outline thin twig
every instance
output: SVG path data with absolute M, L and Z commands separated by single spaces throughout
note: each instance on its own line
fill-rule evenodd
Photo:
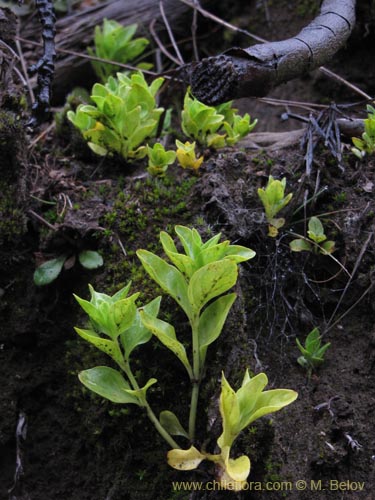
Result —
M 21 45 L 18 39 L 16 38 L 15 42 L 19 56 L 23 73 L 26 83 L 27 87 L 30 97 L 30 101 L 33 105 L 35 101 L 35 97 L 27 69 L 27 64 L 26 64 Z
M 158 46 L 161 52 L 168 58 L 178 66 L 182 65 L 181 64 L 180 60 L 176 58 L 173 54 L 171 54 L 162 42 L 158 36 L 154 28 L 157 19 L 153 19 L 149 25 L 149 30 L 151 34 Z
M 355 264 L 353 270 L 349 279 L 334 310 L 328 322 L 327 326 L 328 328 L 337 312 L 349 287 L 358 268 L 362 260 L 364 254 L 373 236 L 373 233 L 370 233 L 363 246 L 362 247 Z
M 335 322 L 325 329 L 324 334 L 329 332 L 331 330 L 337 325 L 355 308 L 365 297 L 372 289 L 374 287 L 375 283 L 372 283 L 359 298 L 356 302 L 345 311 Z
M 171 42 L 176 53 L 177 57 L 179 60 L 179 65 L 183 65 L 185 64 L 175 39 L 171 28 L 165 13 L 163 3 L 161 0 L 159 3 L 159 7 L 161 15 L 165 25 Z
M 57 48 L 57 52 L 63 53 L 69 55 L 71 55 L 76 57 L 93 61 L 104 62 L 107 64 L 118 66 L 122 68 L 134 71 L 138 71 L 140 69 L 128 64 L 120 63 L 116 61 L 109 60 L 94 56 L 78 52 L 65 49 Z M 25 39 L 17 35 L 16 39 L 24 43 L 39 47 L 43 45 L 39 42 L 35 42 L 31 40 Z M 160 76 L 156 72 L 148 70 L 142 70 L 143 73 L 153 76 Z M 171 77 L 166 76 L 167 79 Z
M 56 230 L 56 229 L 55 225 L 50 224 L 48 221 L 34 211 L 30 209 L 29 211 L 28 209 L 28 214 L 32 215 L 35 218 L 40 222 L 50 229 L 54 231 Z
M 290 231 L 289 234 L 293 236 L 303 240 L 314 246 L 315 248 L 320 249 L 320 245 L 306 237 Z M 331 254 L 327 253 L 323 255 L 326 255 L 335 261 L 349 277 L 351 281 L 352 277 L 352 274 L 344 267 L 342 263 Z
M 356 93 L 357 93 L 363 97 L 367 100 L 371 100 L 374 99 L 356 86 L 334 72 L 323 66 L 319 68 L 321 72 L 330 78 L 339 82 L 345 85 L 355 92 Z
M 192 38 L 193 50 L 195 61 L 199 61 L 200 60 L 197 41 L 197 32 L 198 24 L 197 20 L 198 16 L 198 12 L 197 7 L 201 7 L 198 0 L 193 0 L 194 6 L 193 15 L 193 19 L 191 27 Z
M 52 122 L 49 126 L 44 129 L 33 141 L 31 141 L 28 147 L 31 151 L 33 149 L 38 142 L 46 136 L 49 132 L 55 128 L 55 122 Z
M 241 33 L 257 41 L 262 43 L 266 43 L 268 41 L 244 29 L 239 28 L 235 26 L 230 23 L 223 20 L 217 16 L 213 14 L 199 6 L 198 7 L 194 1 L 186 0 L 179 0 L 183 3 L 198 11 L 201 15 L 209 19 L 214 21 L 219 24 L 238 33 Z

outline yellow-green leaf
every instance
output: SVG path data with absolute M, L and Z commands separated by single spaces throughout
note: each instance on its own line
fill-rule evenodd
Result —
M 167 456 L 168 464 L 172 467 L 179 470 L 191 470 L 196 469 L 199 465 L 206 457 L 193 446 L 192 446 L 187 450 L 177 449 L 173 449 L 168 452 Z

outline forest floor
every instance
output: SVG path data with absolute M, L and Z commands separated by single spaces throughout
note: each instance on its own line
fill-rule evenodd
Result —
M 310 172 L 306 167 L 305 149 L 297 142 L 276 145 L 270 134 L 268 145 L 258 145 L 252 135 L 234 148 L 205 152 L 205 161 L 196 177 L 173 165 L 164 178 L 149 177 L 143 164 L 130 166 L 113 159 L 100 159 L 74 142 L 71 129 L 50 127 L 26 136 L 19 123 L 11 123 L 12 140 L 0 145 L 14 171 L 4 171 L 0 184 L 0 386 L 0 500 L 147 500 L 236 498 L 241 499 L 371 499 L 375 477 L 375 400 L 374 381 L 375 345 L 375 157 L 359 160 L 350 152 L 350 139 L 342 144 L 340 162 L 322 142 L 316 145 Z M 232 385 L 238 384 L 246 368 L 267 374 L 270 388 L 291 388 L 299 393 L 297 401 L 275 415 L 258 420 L 237 439 L 232 455 L 248 454 L 252 463 L 248 492 L 209 491 L 207 483 L 214 480 L 212 468 L 204 465 L 196 472 L 176 472 L 165 461 L 167 447 L 137 407 L 122 408 L 85 391 L 77 378 L 78 371 L 109 361 L 79 338 L 73 328 L 86 322 L 72 294 L 87 298 L 89 282 L 96 290 L 112 294 L 131 279 L 133 291 L 142 291 L 141 300 L 146 301 L 160 292 L 144 274 L 135 253 L 140 247 L 162 254 L 158 237 L 161 230 L 172 232 L 177 223 L 197 228 L 204 240 L 219 232 L 232 242 L 255 249 L 256 257 L 242 265 L 236 291 L 238 298 L 220 338 L 212 347 L 200 400 L 199 444 L 205 441 L 208 431 L 211 446 L 220 433 L 217 402 L 222 369 Z M 153 406 L 159 410 L 170 408 L 184 421 L 187 417 L 189 383 L 177 362 L 164 347 L 151 340 L 140 352 L 137 368 L 141 379 L 155 376 L 160 383 L 149 391 Z M 300 1 L 294 18 L 282 2 L 268 2 L 272 25 L 258 5 L 232 14 L 230 21 L 270 38 L 282 38 L 298 31 L 313 14 Z M 364 64 L 373 57 L 374 25 L 364 40 L 360 22 L 351 42 L 331 66 L 343 76 L 374 96 L 374 68 Z M 271 94 L 275 97 L 327 104 L 325 117 L 332 113 L 329 102 L 347 103 L 361 100 L 351 90 L 314 72 L 302 81 L 291 82 Z M 257 190 L 265 185 L 269 176 L 288 179 L 286 192 L 294 196 L 282 214 L 287 222 L 275 239 L 270 237 Z M 64 254 L 75 257 L 82 249 L 99 250 L 105 265 L 94 272 L 83 269 L 77 262 L 46 287 L 35 287 L 32 273 L 42 261 Z M 291 233 L 305 235 L 309 217 L 318 215 L 337 250 L 331 256 L 290 252 Z M 331 342 L 323 363 L 309 378 L 297 361 L 299 354 L 295 339 L 304 340 L 313 327 L 320 327 L 324 342 Z M 286 110 L 252 100 L 241 100 L 237 106 L 260 120 L 257 131 L 287 131 L 304 125 L 300 121 L 281 122 L 280 115 Z M 186 321 L 168 298 L 163 298 L 164 310 L 182 338 L 187 331 Z M 203 491 L 194 491 L 195 487 L 181 481 L 195 481 Z M 235 37 L 228 44 L 244 44 Z M 364 104 L 352 108 L 364 111 Z

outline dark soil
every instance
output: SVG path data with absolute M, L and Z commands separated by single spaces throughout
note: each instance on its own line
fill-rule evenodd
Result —
M 306 175 L 305 151 L 298 144 L 273 151 L 245 143 L 232 149 L 206 153 L 206 159 L 197 178 L 173 165 L 164 179 L 150 178 L 143 165 L 129 166 L 115 159 L 98 160 L 74 138 L 66 127 L 58 134 L 53 128 L 38 139 L 38 132 L 26 136 L 15 108 L 18 92 L 12 85 L 0 115 L 1 182 L 0 225 L 0 500 L 144 500 L 237 498 L 242 499 L 372 499 L 375 480 L 375 394 L 374 390 L 375 324 L 375 158 L 357 161 L 351 153 L 349 141 L 343 144 L 341 165 L 323 143 L 316 146 L 310 174 Z M 169 468 L 165 459 L 167 447 L 138 408 L 121 408 L 85 391 L 76 377 L 80 370 L 109 362 L 107 358 L 79 339 L 72 327 L 86 323 L 72 294 L 88 297 L 88 282 L 97 290 L 112 294 L 131 279 L 133 291 L 140 290 L 142 303 L 161 293 L 141 269 L 134 251 L 141 247 L 162 254 L 158 239 L 160 230 L 172 231 L 176 223 L 198 228 L 205 240 L 220 231 L 225 238 L 256 250 L 256 258 L 242 265 L 236 300 L 222 335 L 209 352 L 207 373 L 201 395 L 197 442 L 212 449 L 221 430 L 217 404 L 222 369 L 232 385 L 239 384 L 245 369 L 268 374 L 270 388 L 291 388 L 300 394 L 296 402 L 277 414 L 259 420 L 237 440 L 232 455 L 248 454 L 252 463 L 250 490 L 239 493 L 212 491 L 205 487 L 215 479 L 211 468 L 203 463 L 198 471 L 182 473 Z M 169 408 L 186 421 L 190 385 L 174 357 L 153 340 L 141 349 L 136 366 L 141 380 L 155 376 L 160 383 L 149 394 L 156 412 Z M 250 29 L 267 38 L 281 38 L 297 31 L 314 14 L 302 0 L 291 18 L 283 2 L 267 2 L 272 21 L 269 25 L 262 9 L 253 1 L 246 12 L 230 11 L 230 20 L 243 27 L 252 19 Z M 351 41 L 331 67 L 373 96 L 373 67 L 364 66 L 374 42 L 374 29 L 361 18 Z M 275 91 L 274 96 L 318 102 L 353 102 L 358 96 L 315 73 Z M 270 238 L 256 189 L 265 185 L 269 175 L 287 178 L 287 192 L 295 193 L 283 214 L 287 223 L 276 238 Z M 105 265 L 97 271 L 85 271 L 78 263 L 66 270 L 50 286 L 37 288 L 32 281 L 36 265 L 61 254 L 76 255 L 83 249 L 99 250 Z M 290 252 L 291 232 L 305 235 L 306 221 L 313 215 L 321 217 L 328 236 L 336 242 L 334 257 Z M 314 326 L 320 328 L 325 342 L 332 342 L 324 362 L 309 378 L 298 362 L 296 336 L 302 341 Z M 286 130 L 278 116 L 285 110 L 245 101 L 238 103 L 260 119 L 261 130 Z M 163 298 L 163 309 L 181 337 L 188 331 L 185 319 L 168 298 Z M 173 481 L 196 481 L 203 491 L 174 491 Z M 236 36 L 229 44 L 244 44 Z

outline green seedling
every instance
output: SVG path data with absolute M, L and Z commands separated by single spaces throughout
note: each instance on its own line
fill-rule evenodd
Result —
M 207 350 L 220 336 L 227 317 L 237 295 L 229 291 L 238 280 L 238 264 L 251 259 L 256 255 L 251 249 L 237 245 L 231 245 L 229 241 L 220 242 L 220 233 L 204 242 L 197 231 L 183 226 L 174 227 L 182 249 L 178 250 L 173 238 L 166 231 L 160 234 L 161 244 L 169 262 L 146 250 L 138 250 L 137 255 L 146 271 L 162 290 L 172 297 L 185 313 L 191 328 L 191 341 L 180 340 L 173 325 L 158 318 L 160 296 L 141 308 L 136 307 L 137 293 L 128 297 L 130 284 L 111 297 L 96 292 L 90 287 L 91 301 L 75 297 L 90 318 L 91 327 L 87 330 L 76 328 L 77 333 L 84 339 L 109 355 L 122 371 L 103 366 L 85 370 L 79 374 L 79 379 L 88 389 L 116 403 L 135 404 L 145 409 L 148 416 L 160 434 L 172 448 L 168 454 L 168 463 L 178 470 L 190 470 L 196 468 L 204 458 L 215 462 L 219 480 L 224 488 L 241 490 L 250 470 L 250 460 L 246 456 L 235 459 L 230 458 L 231 446 L 241 431 L 259 417 L 279 410 L 296 399 L 297 393 L 285 389 L 262 391 L 267 383 L 266 374 L 260 374 L 251 379 L 247 370 L 240 389 L 235 393 L 223 375 L 220 402 L 220 410 L 223 421 L 223 431 L 218 440 L 220 454 L 211 454 L 198 450 L 194 445 L 199 392 L 205 371 Z M 131 368 L 130 355 L 136 347 L 149 341 L 152 336 L 156 338 L 177 357 L 183 366 L 190 381 L 191 393 L 188 426 L 182 425 L 175 413 L 169 410 L 162 411 L 158 420 L 149 404 L 147 389 L 157 382 L 153 377 L 141 388 Z M 190 441 L 190 449 L 182 449 L 175 440 L 176 436 Z
M 49 284 L 57 278 L 61 272 L 63 268 L 70 269 L 76 263 L 76 256 L 61 255 L 59 257 L 46 261 L 35 270 L 33 277 L 35 285 L 42 286 Z M 103 258 L 97 251 L 86 250 L 78 253 L 78 261 L 83 267 L 90 270 L 100 268 L 103 264 Z
M 142 55 L 149 42 L 146 38 L 133 38 L 138 28 L 137 24 L 133 24 L 125 27 L 113 20 L 104 19 L 102 27 L 96 25 L 94 39 L 95 49 L 88 48 L 88 53 L 92 56 L 106 60 L 117 62 L 123 64 L 130 64 L 137 58 Z M 120 66 L 98 61 L 90 61 L 93 67 L 95 72 L 102 82 L 105 83 L 109 77 L 114 75 L 121 70 Z M 141 63 L 136 66 L 139 69 L 149 69 L 153 65 L 146 63 Z
M 197 172 L 203 161 L 203 156 L 197 157 L 196 152 L 196 142 L 191 143 L 188 141 L 184 143 L 176 139 L 177 152 L 176 150 L 176 156 L 179 164 L 182 168 L 192 170 Z
M 295 252 L 307 251 L 312 252 L 316 254 L 320 254 L 327 255 L 332 254 L 335 250 L 335 242 L 333 241 L 327 240 L 327 237 L 324 232 L 324 228 L 321 222 L 318 217 L 311 217 L 308 224 L 308 238 L 301 237 L 290 242 L 290 249 Z
M 81 131 L 89 146 L 95 153 L 102 156 L 113 153 L 121 155 L 125 160 L 132 161 L 142 158 L 147 154 L 146 142 L 150 138 L 154 137 L 157 131 L 160 118 L 165 109 L 157 107 L 155 98 L 156 94 L 163 82 L 163 78 L 157 78 L 149 86 L 141 72 L 129 76 L 121 73 L 117 73 L 117 78 L 110 77 L 105 85 L 97 84 L 93 86 L 91 98 L 95 105 L 80 105 L 75 112 L 69 111 L 67 115 L 69 120 Z
M 168 452 L 168 463 L 173 467 L 179 470 L 191 470 L 197 468 L 200 462 L 206 459 L 215 463 L 221 488 L 237 491 L 242 490 L 246 484 L 247 478 L 250 472 L 251 464 L 248 456 L 243 455 L 235 459 L 230 458 L 231 447 L 241 431 L 247 427 L 260 417 L 278 411 L 295 401 L 298 395 L 295 391 L 286 389 L 279 389 L 263 391 L 268 382 L 266 374 L 261 373 L 251 378 L 247 369 L 241 387 L 235 392 L 222 374 L 220 402 L 220 412 L 222 419 L 222 433 L 217 441 L 220 452 L 219 454 L 211 454 L 199 450 L 193 446 L 186 450 L 174 449 Z
M 207 106 L 191 96 L 189 89 L 185 94 L 181 126 L 183 131 L 186 136 L 193 139 L 203 146 L 216 149 L 234 145 L 242 138 L 252 131 L 258 120 L 251 121 L 249 114 L 242 116 L 238 115 L 236 109 L 232 108 L 232 102 L 228 102 L 215 107 Z
M 293 195 L 292 192 L 285 196 L 286 178 L 283 178 L 281 181 L 269 176 L 267 185 L 265 189 L 259 188 L 258 191 L 258 195 L 264 206 L 266 218 L 269 224 L 269 236 L 276 237 L 280 228 L 284 226 L 285 222 L 285 218 L 276 218 L 276 216 L 290 201 Z
M 296 360 L 300 365 L 308 371 L 309 375 L 311 375 L 312 370 L 316 369 L 318 366 L 324 362 L 324 355 L 327 350 L 331 344 L 327 343 L 322 346 L 321 344 L 322 340 L 319 329 L 315 327 L 308 335 L 305 341 L 305 346 L 303 346 L 297 338 L 296 343 L 302 355 Z
M 143 326 L 140 317 L 140 310 L 135 303 L 140 293 L 128 296 L 131 284 L 129 282 L 125 287 L 112 296 L 97 292 L 89 285 L 91 296 L 90 302 L 75 295 L 77 301 L 90 318 L 90 329 L 74 328 L 80 337 L 108 355 L 116 364 L 120 370 L 105 366 L 99 366 L 85 370 L 79 373 L 79 379 L 84 386 L 93 392 L 115 403 L 126 404 L 133 404 L 145 409 L 148 416 L 161 436 L 172 446 L 178 446 L 171 436 L 160 423 L 150 406 L 147 399 L 147 390 L 158 381 L 154 378 L 150 378 L 142 388 L 132 370 L 130 362 L 130 356 L 137 347 L 148 342 L 152 336 L 148 329 Z M 157 297 L 141 309 L 151 318 L 156 317 L 159 311 L 161 297 Z
M 137 254 L 147 272 L 156 283 L 178 303 L 188 317 L 192 334 L 192 363 L 188 358 L 183 344 L 177 340 L 173 326 L 159 320 L 153 320 L 143 313 L 141 315 L 143 322 L 164 345 L 175 353 L 185 367 L 191 381 L 192 389 L 189 423 L 189 436 L 192 442 L 195 436 L 195 427 L 199 389 L 204 370 L 207 348 L 219 337 L 230 309 L 236 297 L 234 293 L 222 295 L 236 284 L 238 273 L 237 264 L 255 257 L 255 252 L 242 246 L 230 245 L 228 240 L 220 243 L 220 233 L 204 243 L 196 230 L 181 226 L 176 226 L 175 230 L 184 250 L 182 253 L 178 252 L 172 237 L 165 232 L 160 233 L 160 238 L 164 251 L 172 265 L 149 251 L 139 250 Z
M 375 153 L 375 109 L 372 105 L 367 105 L 368 118 L 364 120 L 364 125 L 365 131 L 362 135 L 362 139 L 358 138 L 352 138 L 353 143 L 355 147 L 351 151 L 361 160 L 367 154 L 371 154 Z
M 167 170 L 169 165 L 173 164 L 176 158 L 176 154 L 175 151 L 166 151 L 163 145 L 157 142 L 153 147 L 147 145 L 148 165 L 148 172 L 153 176 L 160 176 L 164 175 Z

